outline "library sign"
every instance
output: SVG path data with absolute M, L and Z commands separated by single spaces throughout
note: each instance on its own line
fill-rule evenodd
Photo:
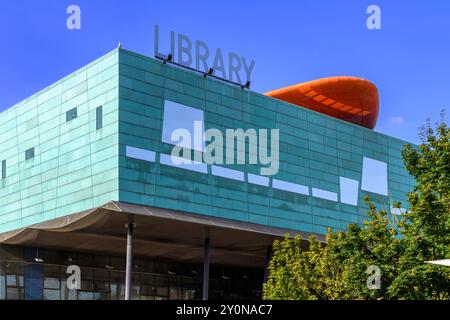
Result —
M 217 47 L 215 51 L 210 50 L 206 43 L 200 40 L 193 41 L 187 35 L 170 31 L 170 53 L 175 62 L 181 65 L 192 68 L 206 73 L 211 71 L 214 76 L 223 78 L 229 81 L 236 82 L 240 84 L 244 84 L 250 81 L 252 72 L 255 65 L 255 60 L 248 61 L 245 57 L 232 52 L 224 55 L 221 49 Z M 160 27 L 155 23 L 154 30 L 154 55 L 159 57 L 167 55 L 160 51 Z

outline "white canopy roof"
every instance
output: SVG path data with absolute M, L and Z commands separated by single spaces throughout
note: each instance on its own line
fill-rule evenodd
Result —
M 426 263 L 434 264 L 439 265 L 450 266 L 450 259 L 442 259 L 442 260 L 426 261 Z

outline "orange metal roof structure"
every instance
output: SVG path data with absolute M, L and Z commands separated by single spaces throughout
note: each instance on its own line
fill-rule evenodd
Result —
M 362 78 L 346 76 L 338 76 L 314 80 L 278 89 L 264 93 L 269 96 L 303 107 L 337 118 L 371 129 L 374 128 L 377 120 L 379 108 L 379 98 L 376 86 L 371 82 Z

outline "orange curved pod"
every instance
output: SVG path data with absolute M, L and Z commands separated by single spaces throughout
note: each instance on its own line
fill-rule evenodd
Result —
M 267 92 L 266 95 L 303 107 L 343 120 L 371 129 L 375 127 L 378 115 L 379 107 L 379 98 L 377 89 L 375 85 L 369 81 L 358 77 L 342 76 L 338 76 L 314 80 Z

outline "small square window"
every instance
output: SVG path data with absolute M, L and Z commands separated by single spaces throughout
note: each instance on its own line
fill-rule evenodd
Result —
M 33 158 L 35 156 L 35 152 L 34 148 L 31 148 L 25 151 L 25 160 L 27 160 Z
M 98 130 L 102 128 L 103 126 L 103 113 L 102 106 L 100 106 L 96 108 L 96 130 Z
M 66 122 L 68 122 L 76 118 L 77 118 L 77 108 L 74 108 L 66 112 Z

